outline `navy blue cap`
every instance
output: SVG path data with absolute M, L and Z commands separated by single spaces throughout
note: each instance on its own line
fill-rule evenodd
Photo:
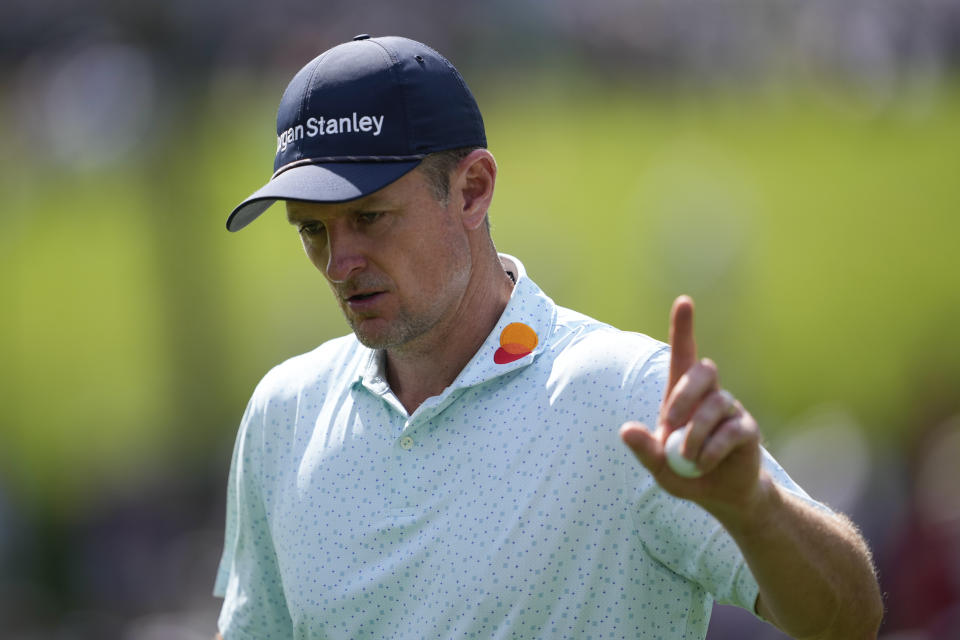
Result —
M 460 147 L 487 146 L 482 118 L 474 97 L 453 65 L 430 47 L 404 37 L 371 37 L 363 35 L 326 51 L 303 67 L 294 77 L 283 94 L 277 116 L 277 148 L 272 179 L 233 210 L 227 221 L 227 229 L 234 232 L 249 224 L 277 200 L 342 202 L 360 198 L 384 187 L 411 171 L 430 153 Z

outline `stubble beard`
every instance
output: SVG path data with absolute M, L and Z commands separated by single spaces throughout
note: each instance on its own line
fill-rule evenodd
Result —
M 401 302 L 396 310 L 392 319 L 379 318 L 375 315 L 351 315 L 342 296 L 337 296 L 341 301 L 341 310 L 359 342 L 370 349 L 399 351 L 430 332 L 447 319 L 461 303 L 470 281 L 472 270 L 472 260 L 468 245 L 464 244 L 460 252 L 454 252 L 451 247 L 447 256 L 438 260 L 447 276 L 442 283 L 436 283 L 436 289 L 425 297 L 431 302 L 424 306 L 414 304 L 414 309 Z M 352 283 L 354 289 L 360 289 L 359 284 L 368 289 L 380 289 L 380 283 Z M 377 328 L 364 326 L 365 321 L 377 323 L 377 319 L 388 325 Z M 391 287 L 385 287 L 395 294 L 400 293 Z
M 341 304 L 341 309 L 354 334 L 360 343 L 369 348 L 379 350 L 398 350 L 426 334 L 440 323 L 449 311 L 452 301 L 437 295 L 430 304 L 424 308 L 412 309 L 402 303 L 386 318 L 376 313 L 368 314 L 351 314 L 345 302 Z
M 364 327 L 365 320 L 377 320 L 373 318 L 351 317 L 345 313 L 347 321 L 358 341 L 366 347 L 377 350 L 386 350 L 401 347 L 430 330 L 436 323 L 425 318 L 413 316 L 402 309 L 388 327 L 380 331 L 371 330 Z
M 344 303 L 341 308 L 349 325 L 360 343 L 371 349 L 400 351 L 442 324 L 459 305 L 470 275 L 469 263 L 462 268 L 449 271 L 449 278 L 431 298 L 432 303 L 423 308 L 411 309 L 403 304 L 396 310 L 393 318 L 388 320 L 377 316 L 350 315 Z M 384 323 L 388 326 L 363 326 L 367 323 Z

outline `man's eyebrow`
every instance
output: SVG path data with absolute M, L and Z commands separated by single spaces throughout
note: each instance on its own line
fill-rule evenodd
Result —
M 342 210 L 332 214 L 335 217 L 346 215 L 354 215 L 381 209 L 387 205 L 387 201 L 377 198 L 366 197 L 345 204 L 349 205 Z M 306 221 L 318 220 L 320 216 L 312 214 L 309 209 L 305 210 L 297 208 L 288 208 L 286 212 L 287 222 L 293 226 Z
M 294 214 L 289 208 L 286 213 L 286 218 L 289 224 L 294 225 L 302 221 L 296 218 Z
M 371 194 L 371 195 L 357 200 L 350 203 L 349 211 L 355 213 L 369 211 L 373 209 L 380 209 L 389 206 L 389 202 L 376 194 Z
M 299 211 L 288 210 L 286 216 L 288 223 L 295 226 L 301 223 L 318 219 L 319 218 L 308 211 Z
M 312 203 L 304 201 L 286 201 L 286 215 L 287 219 L 291 224 L 308 219 L 314 219 L 318 216 L 314 215 L 308 207 L 300 206 L 301 205 L 308 205 Z

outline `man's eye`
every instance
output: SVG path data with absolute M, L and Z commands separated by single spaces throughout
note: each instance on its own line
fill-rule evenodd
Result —
M 300 225 L 299 232 L 306 235 L 313 236 L 323 232 L 325 228 L 322 224 L 318 223 L 305 223 Z
M 367 225 L 371 224 L 377 221 L 382 216 L 382 212 L 365 212 L 357 214 L 357 220 L 360 224 Z

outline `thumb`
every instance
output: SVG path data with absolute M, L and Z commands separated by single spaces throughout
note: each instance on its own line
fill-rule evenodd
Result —
M 665 463 L 664 447 L 658 438 L 643 423 L 632 421 L 622 424 L 620 431 L 621 439 L 643 465 L 655 476 L 659 473 Z

